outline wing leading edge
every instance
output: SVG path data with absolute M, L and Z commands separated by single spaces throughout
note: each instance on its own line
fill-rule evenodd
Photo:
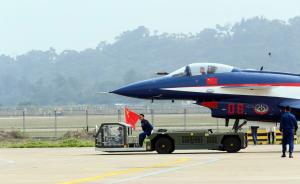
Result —
M 280 107 L 284 107 L 288 106 L 292 108 L 292 109 L 299 110 L 300 112 L 300 100 L 287 100 L 279 104 Z

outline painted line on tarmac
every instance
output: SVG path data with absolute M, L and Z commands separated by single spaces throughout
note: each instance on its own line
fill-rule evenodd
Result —
M 164 174 L 162 173 L 167 173 L 183 169 L 196 166 L 207 164 L 213 163 L 219 160 L 217 158 L 213 158 L 208 160 L 200 162 L 199 162 L 192 164 L 181 166 L 180 166 L 173 168 L 164 169 L 141 175 L 127 178 L 123 179 L 108 183 L 109 184 L 114 184 L 121 183 L 125 182 L 139 179 L 155 175 Z
M 130 168 L 123 170 L 119 170 L 105 173 L 100 175 L 89 177 L 77 179 L 66 182 L 58 183 L 61 184 L 77 184 L 95 181 L 110 177 L 121 175 L 129 174 L 133 173 L 137 173 L 142 172 L 146 170 L 158 168 L 169 167 L 174 165 L 183 163 L 187 162 L 191 160 L 190 158 L 179 158 L 174 161 L 170 161 L 170 162 L 156 164 L 141 168 Z M 175 168 L 177 168 L 176 166 Z
M 11 164 L 15 163 L 15 161 L 6 159 L 1 159 L 0 157 L 0 166 L 4 165 Z

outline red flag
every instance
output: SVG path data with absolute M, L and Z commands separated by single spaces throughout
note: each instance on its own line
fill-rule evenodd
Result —
M 136 128 L 136 124 L 139 118 L 139 114 L 138 114 L 133 111 L 132 111 L 126 107 L 124 109 L 124 117 L 125 123 L 129 124 L 131 127 L 135 129 Z

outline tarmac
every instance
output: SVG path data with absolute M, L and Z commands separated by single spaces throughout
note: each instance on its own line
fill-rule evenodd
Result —
M 155 152 L 135 153 L 107 153 L 95 151 L 94 148 L 74 148 L 12 149 L 0 149 L 0 183 L 7 184 L 33 184 L 37 183 L 42 184 L 112 184 L 116 183 L 133 184 L 158 184 L 162 183 L 183 184 L 181 183 L 196 184 L 202 183 L 209 184 L 232 184 L 236 183 L 241 184 L 277 184 L 286 183 L 284 184 L 300 183 L 300 146 L 296 145 L 296 151 L 293 159 L 287 158 L 281 158 L 281 145 L 262 145 L 252 146 L 252 145 L 238 153 L 231 154 L 224 152 L 205 150 L 194 150 L 176 151 L 172 154 L 166 155 L 160 155 Z

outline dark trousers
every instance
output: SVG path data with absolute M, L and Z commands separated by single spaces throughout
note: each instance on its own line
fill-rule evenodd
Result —
M 257 143 L 257 129 L 252 129 L 251 132 L 252 137 L 254 145 L 258 144 Z
M 151 134 L 151 132 L 143 132 L 139 134 L 139 144 L 142 148 L 144 140 L 146 137 L 146 136 L 150 136 Z
M 275 142 L 275 132 L 268 132 L 268 140 L 269 144 L 274 144 Z
M 287 149 L 287 144 L 289 144 L 289 153 L 293 153 L 294 149 L 294 130 L 292 129 L 286 129 L 288 130 L 283 130 L 282 133 L 282 152 L 285 153 Z

